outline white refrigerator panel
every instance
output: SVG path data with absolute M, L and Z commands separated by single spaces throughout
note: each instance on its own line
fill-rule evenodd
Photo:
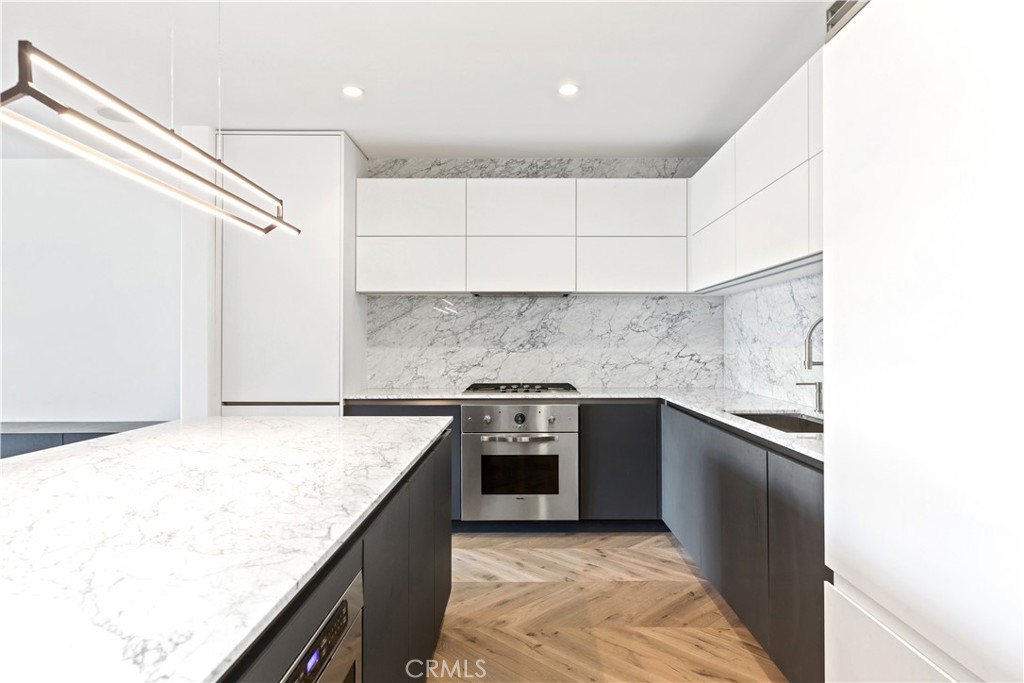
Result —
M 825 479 L 826 564 L 931 646 L 918 646 L 931 661 L 953 660 L 961 666 L 955 677 L 1022 681 L 1024 529 L 1020 388 L 1024 379 L 1020 335 L 1021 266 L 1024 244 L 1020 207 L 1021 113 L 1021 4 L 1000 3 L 996 14 L 961 0 L 872 1 L 824 48 L 824 298 L 826 337 L 824 377 L 829 399 Z M 858 641 L 850 638 L 843 647 L 858 649 Z M 867 650 L 849 656 L 876 656 Z

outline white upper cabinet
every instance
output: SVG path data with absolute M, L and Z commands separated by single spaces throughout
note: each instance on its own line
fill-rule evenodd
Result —
M 623 293 L 677 293 L 686 291 L 686 259 L 687 239 L 683 237 L 579 237 L 576 242 L 577 254 L 576 292 Z
M 495 292 L 501 293 L 516 292 L 573 292 L 576 285 L 575 256 L 575 237 L 484 237 L 472 236 L 467 239 L 467 285 L 470 292 L 478 293 Z
M 461 236 L 417 237 L 366 236 L 357 238 L 356 290 L 362 292 L 395 293 L 428 292 L 466 292 L 466 238 Z
M 808 161 L 795 169 L 736 208 L 736 275 L 746 275 L 808 255 L 809 240 Z
M 491 236 L 574 236 L 576 232 L 576 181 L 572 179 L 546 179 L 468 179 L 466 191 L 467 231 L 468 235 Z
M 808 107 L 808 67 L 804 64 L 735 135 L 736 155 L 736 202 L 741 203 L 809 158 Z
M 688 182 L 688 224 L 689 234 L 694 234 L 732 209 L 736 203 L 736 173 L 735 138 L 731 138 L 707 161 Z
M 223 230 L 222 331 L 222 400 L 226 402 L 338 402 L 340 397 L 341 229 L 341 135 L 262 135 L 228 134 L 223 137 L 223 158 L 234 168 L 272 189 L 285 202 L 288 220 L 303 231 L 298 237 L 276 230 L 261 238 L 233 228 Z
M 576 183 L 576 235 L 581 236 L 685 236 L 687 223 L 686 208 L 686 179 L 578 179 Z
M 810 159 L 808 163 L 809 173 L 809 237 L 808 253 L 822 252 L 823 247 L 823 154 L 819 153 Z
M 466 179 L 405 179 L 363 178 L 357 180 L 357 234 L 361 236 L 447 236 L 464 235 L 466 231 Z
M 689 291 L 695 291 L 733 279 L 736 275 L 736 211 L 731 211 L 689 238 Z
M 823 49 L 821 49 L 807 62 L 808 78 L 808 138 L 809 142 L 808 155 L 813 156 L 823 150 Z

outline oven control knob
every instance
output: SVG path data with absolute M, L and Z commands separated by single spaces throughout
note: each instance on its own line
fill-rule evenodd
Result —
M 483 418 L 483 422 L 486 424 L 490 424 L 492 421 L 492 417 L 489 415 L 485 415 Z
M 517 425 L 522 425 L 526 420 L 526 416 L 522 413 L 518 413 L 514 416 L 514 420 Z
M 556 417 L 552 415 L 548 417 L 547 422 L 550 424 L 554 424 L 556 420 Z

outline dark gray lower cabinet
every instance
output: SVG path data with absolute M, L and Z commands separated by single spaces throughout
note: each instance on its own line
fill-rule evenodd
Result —
M 673 408 L 666 406 L 662 408 L 661 433 L 662 452 L 661 469 L 661 504 L 663 521 L 698 566 L 703 567 L 703 529 L 705 525 L 705 490 L 703 485 L 705 462 L 704 450 L 697 441 L 700 435 L 697 430 L 700 424 L 697 420 Z
M 409 527 L 409 615 L 408 624 L 410 648 L 409 658 L 419 660 L 429 659 L 436 643 L 434 602 L 435 598 L 435 575 L 436 567 L 434 554 L 435 536 L 435 512 L 434 463 L 430 462 L 421 467 L 413 474 L 408 483 L 410 502 Z
M 580 520 L 659 520 L 659 435 L 658 431 L 659 407 L 658 403 L 583 403 L 579 409 Z
M 453 435 L 450 446 L 451 486 L 450 520 L 461 520 L 461 406 L 440 404 L 436 405 L 427 405 L 403 403 L 397 400 L 386 403 L 345 403 L 343 410 L 344 415 L 349 416 L 449 416 L 453 418 L 451 428 Z
M 367 683 L 395 683 L 408 680 L 406 665 L 410 657 L 409 627 L 410 615 L 410 501 L 409 484 L 403 484 L 400 489 L 386 504 L 364 535 L 363 575 L 364 591 L 363 680 Z
M 59 433 L 48 434 L 44 433 L 41 434 L 0 434 L 0 456 L 5 458 L 37 451 L 62 445 L 63 441 L 63 435 Z
M 798 683 L 824 680 L 823 572 L 824 567 L 823 494 L 823 473 L 777 454 L 768 452 L 770 597 L 770 655 L 789 680 Z
M 440 633 L 452 586 L 452 523 L 451 514 L 453 489 L 449 475 L 452 470 L 452 448 L 443 441 L 438 447 L 434 455 L 434 483 L 435 487 L 434 510 L 434 594 L 434 617 L 432 626 L 435 640 Z M 445 440 L 454 440 L 449 433 Z

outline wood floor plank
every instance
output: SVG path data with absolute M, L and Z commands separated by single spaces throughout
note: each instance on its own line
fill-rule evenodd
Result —
M 712 588 L 668 533 L 586 534 L 543 534 L 457 534 L 453 543 L 453 588 L 435 658 L 447 664 L 447 672 L 436 671 L 429 681 L 470 680 L 485 683 L 553 683 L 565 681 L 659 681 L 782 681 L 786 680 L 720 596 Z M 479 659 L 487 675 L 470 677 Z

